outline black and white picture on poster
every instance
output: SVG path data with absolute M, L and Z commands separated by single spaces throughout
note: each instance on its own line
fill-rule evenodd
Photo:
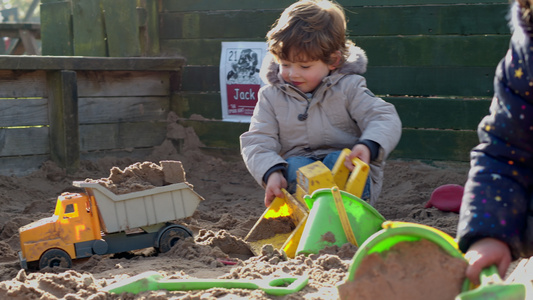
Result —
M 249 122 L 258 99 L 257 98 L 258 92 L 263 83 L 260 78 L 259 73 L 260 67 L 266 53 L 266 43 L 262 42 L 222 42 L 222 49 L 220 67 L 220 81 L 223 119 L 229 121 L 236 121 Z

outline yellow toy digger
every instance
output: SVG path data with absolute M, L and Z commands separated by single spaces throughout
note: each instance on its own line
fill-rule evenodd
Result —
M 274 248 L 283 250 L 289 258 L 294 258 L 301 237 L 308 217 L 309 211 L 305 202 L 304 197 L 311 194 L 318 189 L 338 187 L 338 189 L 343 190 L 357 197 L 361 196 L 368 176 L 369 166 L 357 158 L 352 161 L 355 167 L 351 173 L 344 165 L 345 157 L 350 154 L 350 149 L 344 149 L 339 156 L 333 169 L 330 171 L 322 162 L 318 161 L 300 168 L 297 172 L 297 187 L 294 195 L 290 194 L 284 189 L 285 198 L 280 198 L 276 197 L 269 207 L 265 211 L 245 238 L 250 245 L 253 253 L 260 256 L 263 245 L 272 244 Z M 281 223 L 287 225 L 290 230 L 285 230 L 281 233 L 272 228 Z

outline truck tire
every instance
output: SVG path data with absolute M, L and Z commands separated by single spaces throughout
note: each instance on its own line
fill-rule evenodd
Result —
M 47 267 L 54 268 L 52 267 L 72 268 L 72 261 L 69 255 L 64 251 L 60 249 L 50 249 L 44 252 L 39 261 L 39 270 Z
M 185 228 L 181 227 L 171 227 L 164 231 L 160 238 L 159 243 L 159 247 L 158 249 L 160 253 L 164 253 L 169 251 L 175 245 L 181 240 L 192 236 L 191 232 Z

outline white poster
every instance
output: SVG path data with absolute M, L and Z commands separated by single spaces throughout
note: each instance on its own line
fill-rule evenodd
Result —
M 259 76 L 259 71 L 267 50 L 266 42 L 222 42 L 222 49 L 220 67 L 220 82 L 223 120 L 228 121 L 249 122 L 258 99 L 257 98 L 259 89 L 263 84 Z

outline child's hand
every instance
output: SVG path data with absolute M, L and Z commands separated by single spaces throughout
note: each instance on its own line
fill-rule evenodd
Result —
M 470 246 L 465 256 L 469 263 L 469 265 L 466 270 L 466 275 L 472 283 L 476 284 L 480 284 L 479 277 L 481 270 L 492 265 L 497 265 L 501 278 L 503 279 L 510 264 L 511 260 L 511 255 L 509 247 L 501 241 L 493 238 L 483 238 Z
M 352 148 L 352 152 L 347 156 L 344 163 L 347 168 L 351 171 L 354 169 L 354 164 L 353 166 L 352 160 L 357 157 L 358 158 L 367 164 L 369 164 L 370 160 L 371 153 L 369 148 L 363 144 L 357 144 Z
M 287 182 L 286 180 L 280 171 L 275 171 L 277 172 L 272 173 L 267 180 L 265 191 L 265 195 L 264 202 L 266 207 L 269 207 L 273 200 L 277 197 L 284 198 L 284 195 L 280 188 L 287 188 Z

